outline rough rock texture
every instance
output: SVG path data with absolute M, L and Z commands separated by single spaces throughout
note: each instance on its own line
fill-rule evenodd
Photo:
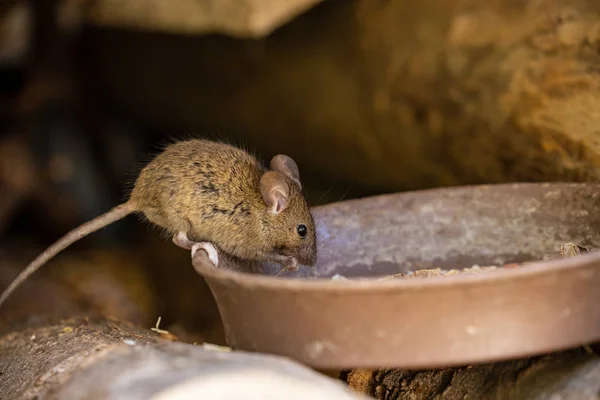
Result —
M 38 398 L 53 399 L 162 399 L 179 400 L 195 398 L 225 399 L 229 398 L 262 399 L 266 398 L 303 399 L 308 398 L 358 400 L 367 398 L 352 393 L 340 383 L 284 358 L 250 353 L 210 350 L 197 346 L 175 342 L 173 336 L 136 328 L 127 324 L 91 317 L 76 317 L 12 332 L 0 337 L 0 391 L 2 398 L 14 400 Z M 160 338 L 169 336 L 171 340 Z
M 428 371 L 386 370 L 370 370 L 356 369 L 344 374 L 344 378 L 352 389 L 380 400 L 407 400 L 436 399 L 452 400 L 475 399 L 504 400 L 548 400 L 552 399 L 573 400 L 596 400 L 600 389 L 600 358 L 595 354 L 584 349 L 577 349 L 548 356 L 492 364 Z
M 311 173 L 326 183 L 345 182 L 354 189 L 362 187 L 378 192 L 467 183 L 519 180 L 593 180 L 600 176 L 600 140 L 599 135 L 600 77 L 598 69 L 600 38 L 600 3 L 591 0 L 518 2 L 503 0 L 475 3 L 464 0 L 424 2 L 354 0 L 343 2 L 324 2 L 263 40 L 241 41 L 220 37 L 182 37 L 122 32 L 95 31 L 91 58 L 102 90 L 115 105 L 172 133 L 183 130 L 237 135 L 244 143 L 268 152 L 286 152 L 296 158 L 305 177 Z

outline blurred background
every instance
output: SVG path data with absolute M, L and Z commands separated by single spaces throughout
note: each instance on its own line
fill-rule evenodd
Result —
M 448 0 L 432 2 L 353 0 L 201 0 L 0 0 L 0 287 L 6 287 L 21 269 L 49 244 L 74 227 L 123 201 L 140 168 L 168 141 L 192 136 L 225 139 L 254 151 L 265 162 L 280 152 L 296 159 L 311 206 L 376 194 L 456 185 L 524 181 L 594 181 L 600 173 L 600 3 L 589 0 L 487 1 Z M 4 326 L 53 314 L 93 311 L 149 327 L 161 316 L 161 326 L 184 340 L 224 343 L 218 312 L 208 288 L 189 265 L 189 256 L 132 216 L 73 245 L 19 289 L 0 312 L 0 324 Z

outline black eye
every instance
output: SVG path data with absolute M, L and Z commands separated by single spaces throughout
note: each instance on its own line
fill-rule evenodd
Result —
M 307 225 L 301 224 L 297 226 L 297 232 L 300 237 L 304 237 L 307 235 L 308 231 L 308 230 L 306 226 Z

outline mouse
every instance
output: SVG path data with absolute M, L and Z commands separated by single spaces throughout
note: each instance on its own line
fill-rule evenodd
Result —
M 20 284 L 60 252 L 78 240 L 131 214 L 136 214 L 141 218 L 162 229 L 175 245 L 191 251 L 192 259 L 198 250 L 204 250 L 215 267 L 219 266 L 218 252 L 229 255 L 249 265 L 261 262 L 274 262 L 293 272 L 301 265 L 313 267 L 317 259 L 317 244 L 314 218 L 303 195 L 298 166 L 292 158 L 282 153 L 271 158 L 268 170 L 254 155 L 231 144 L 205 139 L 189 139 L 169 144 L 141 170 L 126 201 L 103 214 L 73 229 L 41 253 L 16 277 L 0 296 L 0 307 Z

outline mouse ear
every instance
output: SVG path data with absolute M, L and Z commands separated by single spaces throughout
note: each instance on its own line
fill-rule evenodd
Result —
M 299 170 L 297 165 L 294 160 L 290 157 L 286 155 L 280 154 L 272 158 L 270 165 L 271 170 L 279 172 L 285 175 L 297 184 L 300 189 L 302 188 L 299 176 Z
M 260 181 L 260 188 L 263 199 L 272 214 L 279 214 L 287 207 L 289 195 L 289 188 L 285 178 L 281 173 L 274 171 L 269 171 L 264 173 Z

